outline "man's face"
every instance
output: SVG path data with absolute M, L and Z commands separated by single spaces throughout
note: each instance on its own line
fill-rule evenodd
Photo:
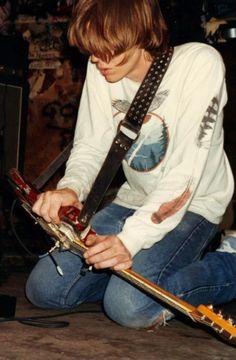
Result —
M 108 63 L 102 60 L 94 55 L 91 55 L 91 62 L 95 64 L 100 73 L 105 77 L 107 81 L 112 83 L 120 80 L 125 77 L 126 77 L 134 81 L 141 82 L 143 78 L 144 66 L 145 59 L 144 57 L 144 53 L 143 49 L 133 48 L 123 53 L 113 57 Z

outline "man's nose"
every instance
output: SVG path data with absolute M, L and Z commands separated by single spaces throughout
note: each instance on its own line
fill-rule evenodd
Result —
M 99 62 L 99 66 L 101 65 L 105 65 L 104 66 L 108 64 L 109 62 L 110 61 L 105 61 L 98 57 L 92 54 L 90 58 L 92 63 L 98 64 Z
M 97 62 L 101 61 L 99 58 L 94 55 L 91 55 L 91 60 L 93 63 L 97 63 Z

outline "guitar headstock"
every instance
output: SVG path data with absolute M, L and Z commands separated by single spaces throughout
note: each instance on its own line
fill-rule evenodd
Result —
M 196 313 L 191 313 L 191 316 L 193 316 L 194 320 L 208 326 L 214 330 L 217 334 L 232 345 L 236 346 L 236 327 L 232 318 L 225 319 L 220 310 L 217 314 L 217 312 L 215 312 L 212 305 L 207 306 L 201 305 L 199 305 L 196 309 Z
M 8 175 L 8 182 L 9 182 L 18 198 L 22 201 L 24 201 L 24 200 L 32 205 L 36 200 L 37 198 L 38 192 L 30 186 L 25 181 L 19 173 L 17 169 L 13 168 L 9 170 Z
M 39 192 L 30 185 L 24 179 L 20 174 L 17 169 L 13 168 L 8 171 L 8 181 L 21 203 L 25 203 L 31 207 L 37 199 Z M 84 230 L 84 226 L 79 222 L 80 210 L 73 206 L 66 206 L 60 208 L 59 215 L 61 220 L 70 223 L 74 228 L 78 232 Z

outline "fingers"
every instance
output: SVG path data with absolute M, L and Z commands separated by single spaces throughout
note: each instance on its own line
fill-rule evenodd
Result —
M 60 224 L 59 211 L 62 206 L 68 206 L 72 205 L 81 208 L 82 205 L 78 199 L 77 195 L 73 190 L 69 189 L 58 189 L 60 190 L 48 191 L 44 192 L 39 195 L 37 200 L 33 206 L 32 209 L 35 213 L 42 217 L 48 222 L 52 222 Z
M 115 270 L 120 270 L 129 268 L 132 264 L 132 262 L 130 254 L 118 237 L 114 236 L 101 236 L 91 235 L 86 239 L 86 244 L 89 248 L 84 255 L 85 260 L 88 265 L 93 265 L 96 269 L 111 268 Z
M 117 265 L 113 266 L 113 270 L 119 271 L 120 270 L 124 270 L 128 269 L 132 267 L 132 263 L 133 263 L 130 259 L 129 261 L 123 262 L 118 263 Z
M 95 234 L 90 234 L 85 240 L 85 244 L 90 247 L 96 244 L 98 244 L 104 241 L 104 240 L 106 236 L 99 236 Z M 91 250 L 90 250 L 91 252 L 93 251 Z
M 59 223 L 60 221 L 58 214 L 61 205 L 61 201 L 50 191 L 40 194 L 35 204 L 33 205 L 32 210 L 42 217 L 48 222 L 52 222 Z
M 81 210 L 83 206 L 81 202 L 79 201 L 75 201 L 77 202 L 73 203 L 73 206 L 79 209 L 80 210 Z

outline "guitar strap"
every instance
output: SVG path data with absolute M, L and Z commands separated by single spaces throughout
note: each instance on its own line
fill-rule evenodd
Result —
M 151 65 L 132 102 L 124 120 L 120 124 L 118 130 L 103 164 L 95 180 L 82 209 L 78 220 L 82 227 L 86 227 L 98 208 L 102 200 L 124 157 L 132 145 L 138 138 L 143 122 L 154 97 L 166 72 L 172 57 L 173 52 L 173 48 L 169 47 L 167 51 L 161 54 L 155 59 Z

